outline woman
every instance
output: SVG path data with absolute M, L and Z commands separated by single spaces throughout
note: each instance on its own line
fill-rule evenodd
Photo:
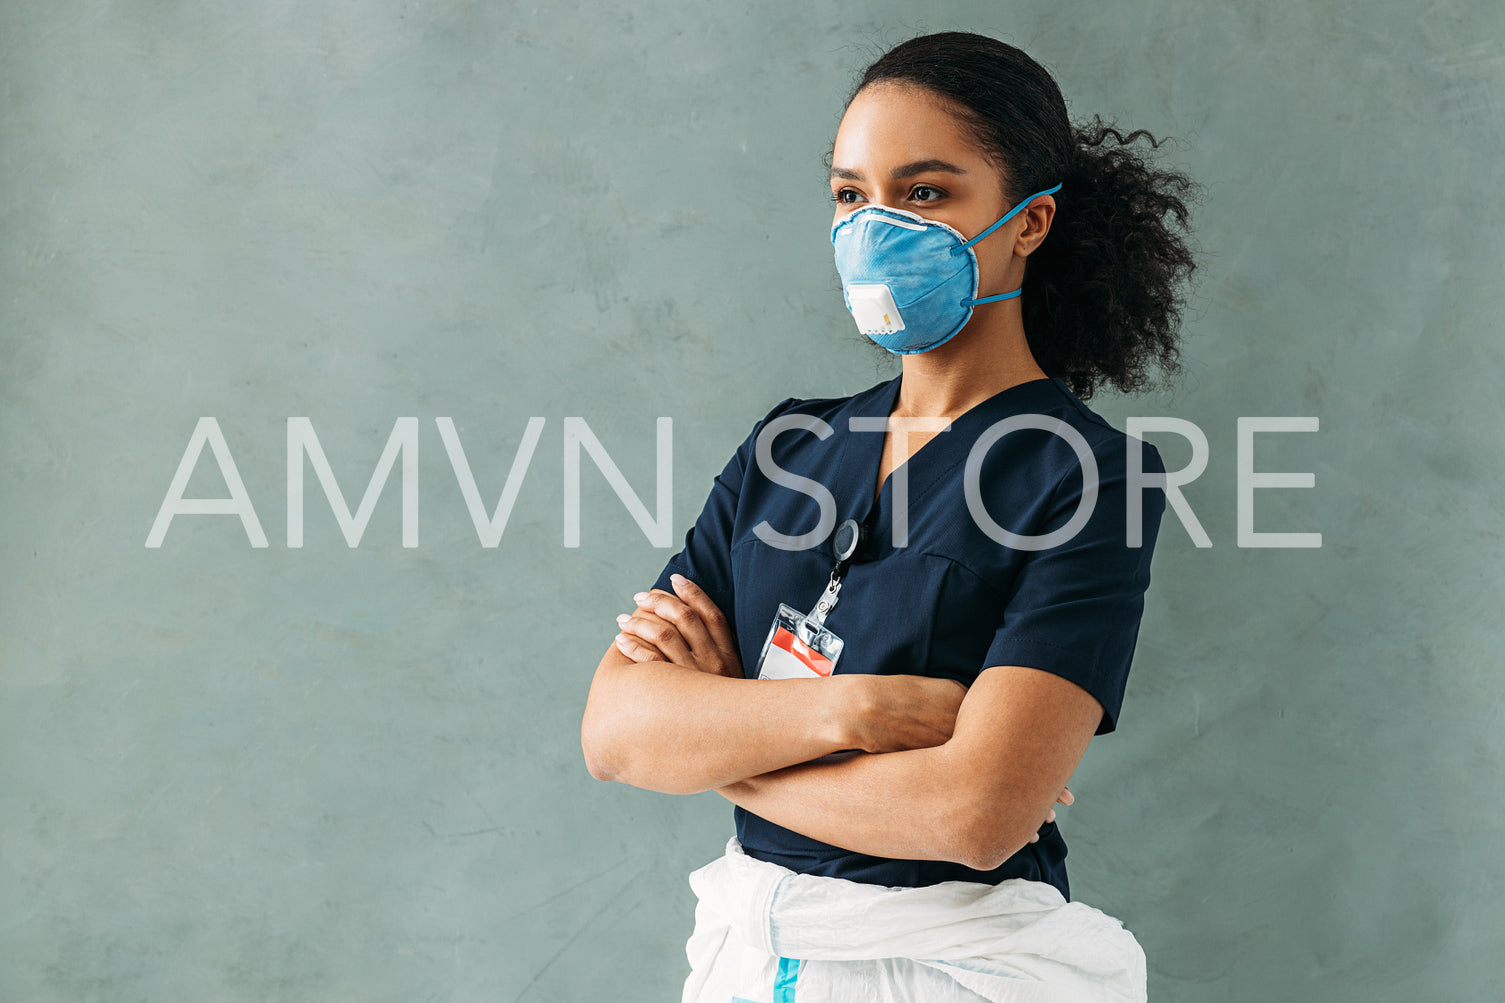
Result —
M 1163 467 L 1155 450 L 1115 430 L 1081 402 L 1100 385 L 1142 389 L 1153 366 L 1174 370 L 1181 284 L 1195 266 L 1172 225 L 1185 226 L 1188 179 L 1151 168 L 1126 146 L 1146 133 L 1122 135 L 1098 122 L 1076 130 L 1051 76 L 1019 49 L 975 34 L 941 33 L 905 41 L 869 67 L 848 104 L 831 150 L 832 240 L 847 303 L 864 334 L 903 359 L 900 376 L 849 398 L 782 401 L 760 421 L 715 482 L 704 510 L 653 588 L 637 595 L 592 682 L 581 737 L 591 775 L 673 794 L 715 790 L 737 806 L 727 854 L 690 877 L 699 898 L 685 1001 L 1144 999 L 1144 954 L 1116 920 L 1071 899 L 1052 802 L 1072 803 L 1065 785 L 1093 736 L 1115 730 L 1163 505 Z

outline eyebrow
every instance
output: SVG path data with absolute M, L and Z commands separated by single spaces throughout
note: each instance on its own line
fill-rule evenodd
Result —
M 944 172 L 958 175 L 968 173 L 965 169 L 946 161 L 932 158 L 903 165 L 894 169 L 891 173 L 892 180 L 902 180 L 921 174 L 931 172 Z M 866 180 L 861 173 L 850 169 L 832 166 L 830 173 L 830 177 L 858 181 Z

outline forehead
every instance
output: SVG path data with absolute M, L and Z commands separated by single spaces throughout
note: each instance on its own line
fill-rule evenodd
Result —
M 944 98 L 926 89 L 910 85 L 884 82 L 867 86 L 854 97 L 843 116 L 834 141 L 832 161 L 835 167 L 860 170 L 933 159 L 948 161 L 971 170 L 991 169 L 967 125 L 948 105 Z

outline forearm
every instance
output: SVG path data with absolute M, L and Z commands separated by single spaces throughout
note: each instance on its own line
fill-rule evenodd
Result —
M 955 861 L 980 870 L 992 870 L 1028 842 L 1040 819 L 1027 817 L 1029 806 L 1003 786 L 983 791 L 968 782 L 967 769 L 953 747 L 945 746 L 871 755 L 861 753 L 842 760 L 797 765 L 720 787 L 717 793 L 759 816 L 798 833 L 858 853 L 898 859 Z
M 592 685 L 582 725 L 582 743 L 591 775 L 665 793 L 696 793 L 847 749 L 849 680 L 829 679 L 752 680 L 718 675 L 659 661 L 602 666 Z

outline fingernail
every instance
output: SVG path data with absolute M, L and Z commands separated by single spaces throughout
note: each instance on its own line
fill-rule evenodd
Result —
M 617 616 L 616 619 L 618 623 L 625 623 L 631 619 L 630 615 L 624 613 Z
M 675 574 L 671 574 L 671 582 L 678 588 L 689 584 L 687 579 L 677 573 Z
M 648 592 L 638 592 L 633 597 L 634 601 L 640 604 L 644 602 L 648 597 Z
M 615 637 L 615 642 L 619 647 L 624 646 L 627 642 L 626 634 L 620 633 Z

